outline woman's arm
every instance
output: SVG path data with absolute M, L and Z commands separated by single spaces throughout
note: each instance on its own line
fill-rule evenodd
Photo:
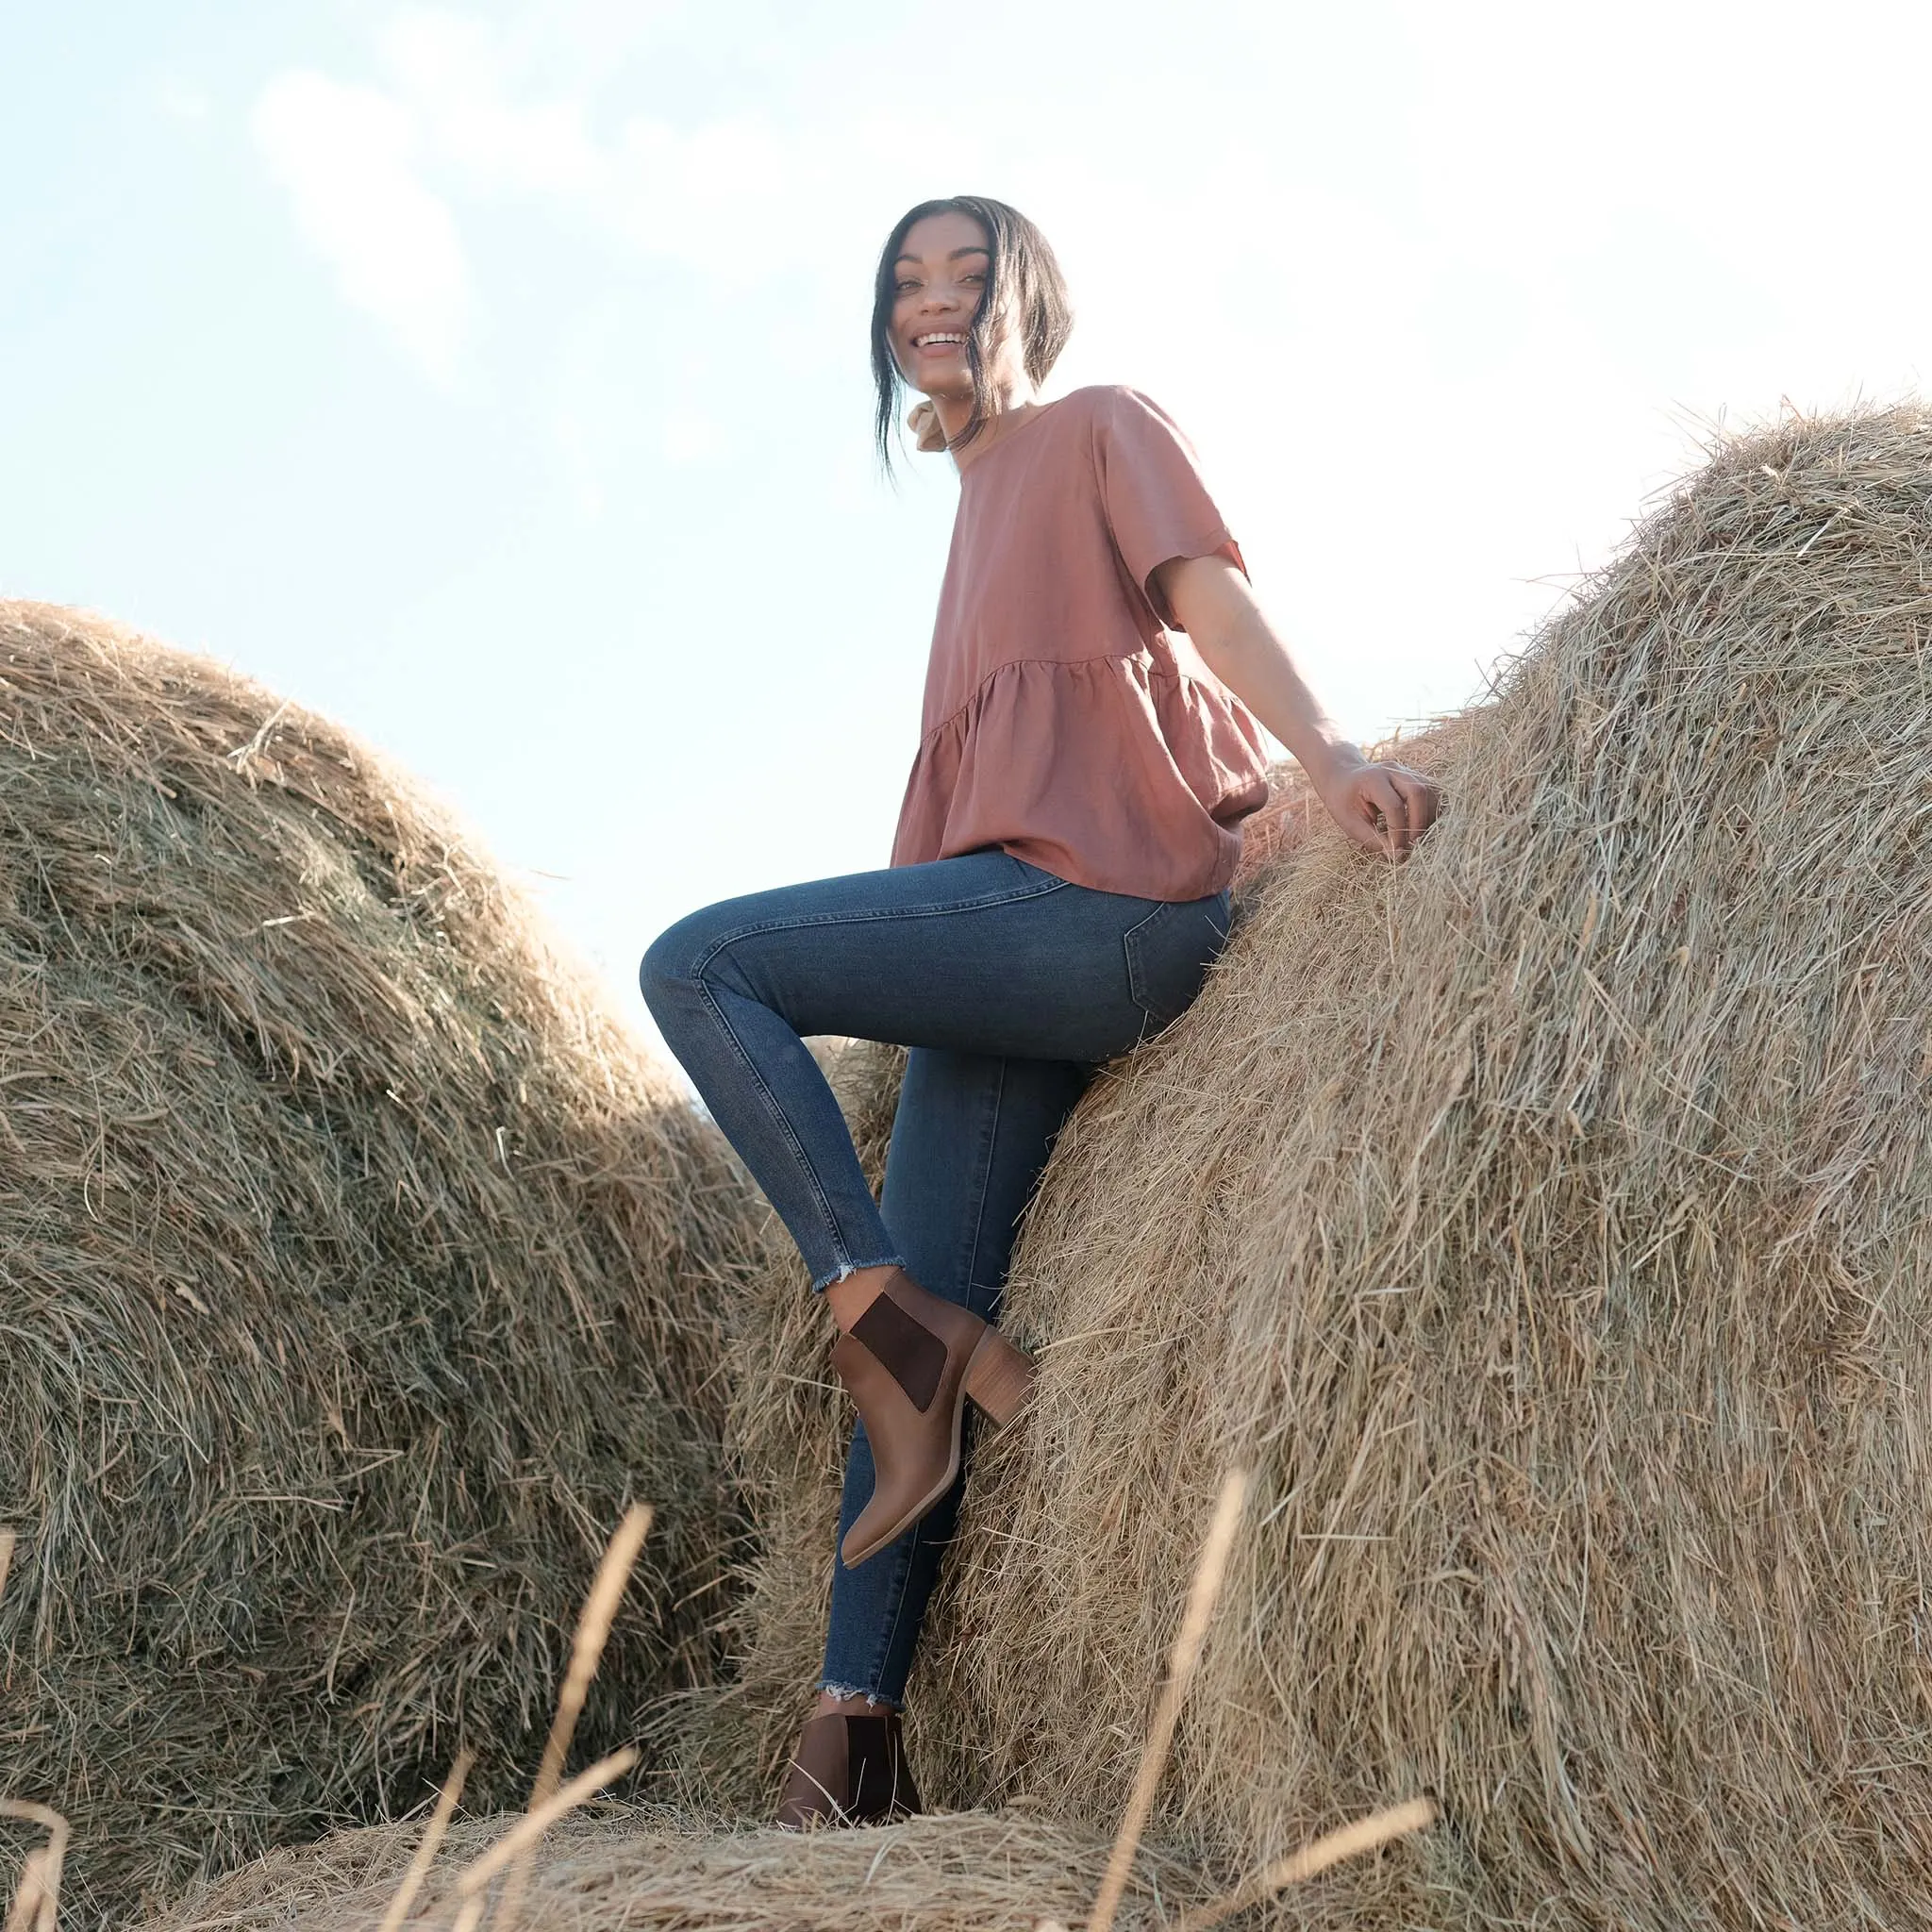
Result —
M 1244 575 L 1224 556 L 1172 559 L 1154 572 L 1154 587 L 1213 673 L 1297 758 L 1332 816 L 1357 843 L 1398 859 L 1406 855 L 1437 816 L 1438 791 L 1431 780 L 1398 764 L 1368 761 L 1327 715 L 1261 609 Z

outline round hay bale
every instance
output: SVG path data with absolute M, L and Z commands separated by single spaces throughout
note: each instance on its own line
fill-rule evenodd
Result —
M 1107 1840 L 1026 1816 L 928 1816 L 893 1827 L 779 1834 L 775 1829 L 718 1831 L 668 1813 L 612 1808 L 600 1817 L 575 1817 L 555 1827 L 534 1857 L 519 1924 L 536 1932 L 675 1932 L 715 1926 L 745 1932 L 1038 1932 L 1042 1921 L 1079 1924 L 1097 1886 L 1108 1850 Z M 423 1836 L 420 1824 L 345 1832 L 319 1845 L 277 1853 L 183 1899 L 139 1932 L 366 1932 L 379 1924 Z M 410 1911 L 413 1924 L 449 1926 L 461 1906 L 456 1880 L 515 1822 L 508 1818 L 463 1819 L 450 1830 Z M 1115 1923 L 1121 1932 L 1159 1932 L 1174 1924 L 1168 1908 L 1190 1893 L 1191 1874 L 1167 1859 L 1148 1865 Z
M 414 1805 L 465 1740 L 483 1754 L 470 1786 L 479 1802 L 519 1799 L 534 1768 L 578 1604 L 625 1505 L 647 1500 L 658 1517 L 583 1723 L 586 1749 L 628 1736 L 642 1703 L 708 1676 L 735 1507 L 722 1468 L 721 1306 L 745 1263 L 748 1189 L 721 1141 L 639 1050 L 453 823 L 343 733 L 211 664 L 62 610 L 0 604 L 0 1520 L 23 1538 L 0 1607 L 0 1794 L 52 1803 L 74 1817 L 66 1898 L 82 1919 L 125 1912 L 199 1868 Z
M 1120 1807 L 1214 1491 L 1228 1463 L 1256 1469 L 1248 1528 L 1179 1735 L 1158 1827 L 1256 1863 L 1353 1814 L 1429 1790 L 1449 1822 L 1397 1858 L 1325 1879 L 1307 1923 L 1366 1926 L 1902 1927 L 1932 1924 L 1932 416 L 1918 408 L 1786 423 L 1727 442 L 1514 662 L 1487 704 L 1405 752 L 1442 779 L 1446 816 L 1407 867 L 1385 869 L 1316 823 L 1250 885 L 1230 948 L 1190 1014 L 1096 1084 L 1060 1141 L 1015 1262 L 1008 1322 L 1043 1346 L 1041 1395 L 1026 1424 L 983 1454 L 913 1700 L 921 1782 L 941 1803 L 1025 1797 L 1066 1822 L 1104 1824 Z M 750 1614 L 774 1659 L 824 1602 L 824 1554 L 776 1554 Z M 780 1738 L 802 1707 L 774 1673 L 740 1693 L 760 1739 Z

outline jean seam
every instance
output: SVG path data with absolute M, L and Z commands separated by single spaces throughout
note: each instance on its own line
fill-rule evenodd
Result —
M 1008 1068 L 1006 1056 L 1000 1058 L 998 1084 L 993 1096 L 989 1124 L 982 1139 L 980 1184 L 972 1230 L 965 1277 L 966 1291 L 970 1300 L 976 1276 L 976 1261 L 983 1227 L 985 1208 L 988 1196 Z
M 1043 882 L 965 901 L 924 907 L 807 915 L 758 922 L 731 930 L 716 938 L 690 968 L 693 975 L 702 974 L 718 954 L 741 940 L 777 931 L 793 931 L 815 927 L 905 919 L 938 917 L 980 910 L 1046 895 L 1068 887 L 1068 881 L 1051 877 Z
M 905 1535 L 896 1552 L 895 1571 L 890 1589 L 893 1607 L 891 1618 L 882 1630 L 878 1646 L 869 1674 L 873 1694 L 881 1694 L 878 1690 L 891 1648 L 901 1623 L 908 1581 L 924 1524 L 915 1524 Z
M 848 1267 L 852 1259 L 822 1181 L 804 1146 L 752 1057 L 747 1053 L 708 985 L 699 972 L 692 979 L 704 1003 L 751 1078 L 805 1176 L 828 1231 L 839 1267 Z

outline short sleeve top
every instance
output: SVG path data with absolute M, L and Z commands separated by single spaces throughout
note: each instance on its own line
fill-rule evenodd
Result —
M 1230 883 L 1240 852 L 1240 821 L 1267 801 L 1266 757 L 1258 722 L 1219 680 L 1156 599 L 1152 573 L 1171 559 L 1221 554 L 1245 568 L 1182 434 L 1158 405 L 1127 387 L 1093 387 L 1071 392 L 1014 427 L 965 468 L 928 664 L 920 742 L 902 804 L 891 863 L 905 866 L 995 846 L 1083 887 L 1183 902 L 1215 892 Z

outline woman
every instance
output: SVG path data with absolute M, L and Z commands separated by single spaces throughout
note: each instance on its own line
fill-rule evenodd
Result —
M 1001 202 L 961 196 L 915 207 L 894 226 L 878 267 L 872 330 L 878 447 L 886 463 L 903 386 L 924 393 L 911 420 L 924 449 L 951 451 L 961 491 L 928 666 L 924 724 L 888 870 L 781 888 L 702 908 L 660 935 L 642 962 L 642 990 L 664 1037 L 798 1243 L 838 1331 L 832 1360 L 857 1408 L 818 1703 L 794 1752 L 779 1816 L 784 1824 L 875 1822 L 921 1806 L 900 1745 L 900 1711 L 922 1617 L 958 1507 L 961 1426 L 969 1402 L 1002 1424 L 1025 1403 L 1032 1365 L 993 1325 L 1018 1220 L 1058 1129 L 1096 1064 L 1126 1052 L 1187 1008 L 1226 937 L 1241 821 L 1267 797 L 1261 722 L 1296 756 L 1330 812 L 1359 844 L 1399 859 L 1435 816 L 1427 779 L 1363 758 L 1324 713 L 1251 594 L 1241 555 L 1172 422 L 1134 391 L 1097 387 L 1040 400 L 1072 321 L 1054 255 L 1033 225 Z M 876 1207 L 835 1101 L 802 1036 L 848 1034 L 910 1048 Z

